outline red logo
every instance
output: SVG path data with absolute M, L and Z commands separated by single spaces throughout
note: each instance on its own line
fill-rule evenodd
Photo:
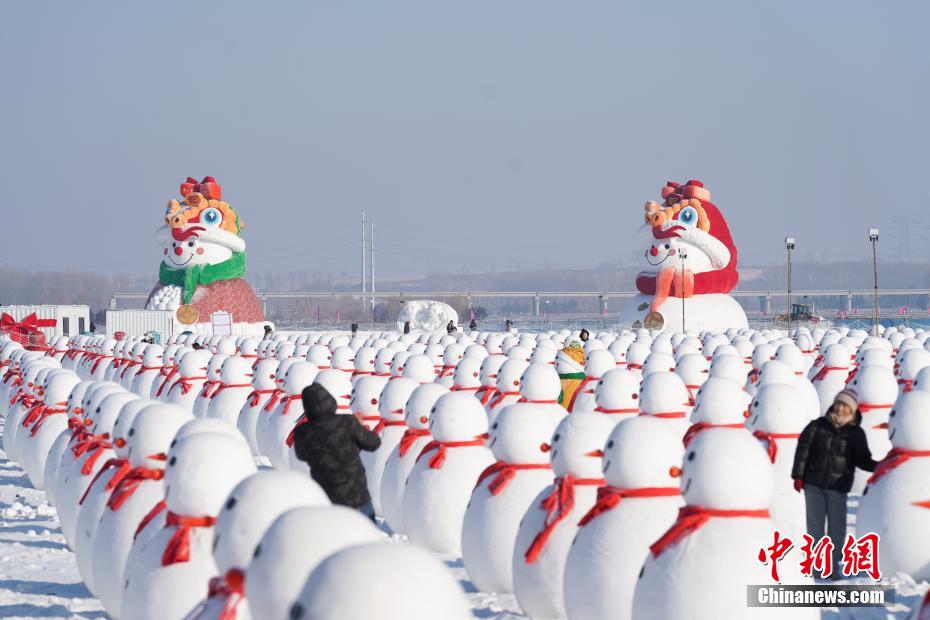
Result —
M 842 549 L 842 574 L 846 577 L 852 577 L 864 572 L 877 582 L 882 578 L 878 560 L 880 536 L 872 531 L 857 539 L 852 535 L 848 535 Z M 803 534 L 804 543 L 800 549 L 803 557 L 800 563 L 801 573 L 811 577 L 816 570 L 824 579 L 833 574 L 833 561 L 834 543 L 826 535 L 816 542 L 811 536 Z M 776 530 L 773 537 L 773 543 L 770 547 L 760 548 L 757 556 L 759 561 L 765 565 L 771 564 L 771 574 L 774 581 L 779 583 L 778 563 L 790 550 L 795 545 L 790 538 L 782 536 L 780 531 Z

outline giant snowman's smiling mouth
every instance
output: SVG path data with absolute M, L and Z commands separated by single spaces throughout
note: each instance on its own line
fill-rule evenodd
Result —
M 647 251 L 646 262 L 653 266 L 657 266 L 661 264 L 666 260 L 670 257 L 669 256 L 668 253 L 667 255 L 657 262 L 652 262 L 649 258 L 648 253 Z
M 171 263 L 176 266 L 180 267 L 184 266 L 192 260 L 193 256 L 190 256 L 183 262 L 180 263 L 176 262 L 169 254 L 168 258 Z

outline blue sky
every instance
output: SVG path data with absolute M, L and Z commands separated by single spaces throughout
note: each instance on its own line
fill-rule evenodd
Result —
M 0 71 L 5 89 L 0 110 L 0 181 L 4 230 L 23 231 L 3 239 L 0 264 L 46 269 L 75 268 L 104 272 L 156 273 L 160 255 L 153 239 L 166 203 L 186 176 L 214 175 L 248 226 L 245 235 L 253 268 L 357 273 L 358 218 L 363 208 L 375 219 L 380 277 L 422 274 L 437 269 L 480 271 L 544 265 L 578 267 L 631 257 L 643 201 L 655 198 L 666 179 L 701 178 L 728 219 L 745 263 L 781 261 L 785 234 L 796 236 L 799 250 L 823 260 L 867 257 L 866 228 L 879 225 L 886 259 L 903 253 L 902 218 L 908 217 L 911 257 L 925 260 L 927 154 L 929 141 L 930 61 L 926 40 L 930 3 L 849 1 L 668 3 L 431 0 L 419 2 L 7 2 L 0 5 Z

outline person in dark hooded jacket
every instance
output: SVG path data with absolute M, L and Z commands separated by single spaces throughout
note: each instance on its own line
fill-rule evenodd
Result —
M 808 534 L 817 542 L 824 536 L 825 526 L 833 545 L 834 577 L 842 576 L 839 567 L 846 536 L 847 514 L 847 495 L 852 486 L 856 468 L 874 472 L 877 463 L 872 457 L 865 434 L 861 427 L 861 414 L 858 409 L 858 396 L 853 390 L 847 389 L 838 393 L 825 415 L 810 422 L 799 436 L 792 472 L 795 490 L 804 492 Z
M 309 465 L 311 478 L 321 486 L 333 504 L 356 508 L 374 520 L 374 515 L 364 469 L 360 457 L 360 450 L 375 451 L 380 445 L 380 437 L 368 430 L 352 415 L 336 414 L 337 402 L 325 388 L 318 384 L 312 384 L 303 390 L 301 396 L 306 420 L 294 429 L 293 444 L 297 458 Z

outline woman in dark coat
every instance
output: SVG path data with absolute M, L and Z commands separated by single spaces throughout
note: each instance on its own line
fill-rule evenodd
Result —
M 847 509 L 847 496 L 852 485 L 856 468 L 871 472 L 875 470 L 876 462 L 872 457 L 865 434 L 861 427 L 861 414 L 858 410 L 858 395 L 847 388 L 839 393 L 825 415 L 809 423 L 799 436 L 792 473 L 796 491 L 804 490 L 808 534 L 817 542 L 824 536 L 825 528 L 833 544 L 834 578 L 842 576 L 838 570 L 846 537 Z

